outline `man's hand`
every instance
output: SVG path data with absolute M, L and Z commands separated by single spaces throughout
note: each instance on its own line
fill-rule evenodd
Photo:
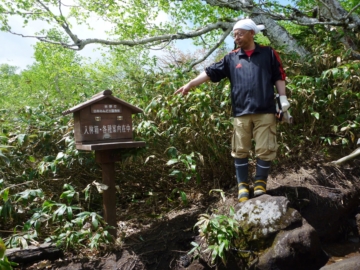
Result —
M 183 95 L 187 95 L 191 88 L 189 85 L 190 84 L 187 84 L 183 86 L 177 90 L 176 90 L 174 94 L 179 94 L 181 93 Z
M 280 102 L 282 109 L 283 112 L 286 112 L 290 106 L 290 103 L 288 101 L 286 96 L 284 95 L 280 95 Z

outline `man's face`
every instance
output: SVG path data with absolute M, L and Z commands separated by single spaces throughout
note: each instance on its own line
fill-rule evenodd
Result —
M 253 44 L 254 31 L 253 30 L 236 29 L 233 33 L 235 43 L 241 48 L 245 50 L 250 48 L 249 47 Z

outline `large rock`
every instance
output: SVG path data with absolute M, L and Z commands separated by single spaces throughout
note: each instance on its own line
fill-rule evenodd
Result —
M 353 270 L 360 269 L 360 255 L 356 256 L 349 258 L 343 260 L 329 265 L 323 266 L 325 267 L 320 268 L 320 270 Z
M 285 196 L 289 199 L 292 208 L 297 209 L 301 215 L 317 232 L 322 243 L 338 242 L 343 240 L 347 237 L 352 234 L 358 233 L 354 223 L 355 219 L 355 214 L 358 213 L 358 208 L 360 204 L 360 163 L 357 161 L 352 164 L 348 164 L 345 168 L 327 164 L 317 164 L 316 168 L 306 168 L 301 167 L 292 169 L 288 167 L 281 173 L 274 174 L 275 178 L 270 177 L 267 187 L 267 193 L 273 196 Z
M 289 201 L 284 197 L 272 197 L 268 195 L 264 195 L 257 198 L 251 199 L 243 203 L 240 203 L 235 206 L 235 214 L 234 218 L 240 222 L 240 226 L 245 233 L 250 235 L 253 240 L 271 237 L 272 236 L 279 231 L 287 228 L 291 225 L 296 223 L 301 224 L 302 218 L 298 211 L 289 207 Z
M 308 224 L 304 222 L 303 226 L 290 230 L 280 231 L 277 235 L 272 246 L 261 255 L 255 269 L 267 270 L 268 269 L 284 269 L 301 270 L 305 269 L 310 270 L 317 270 L 326 263 L 327 257 L 322 250 L 318 236 L 315 230 Z
M 241 240 L 237 242 L 239 248 L 244 248 L 245 244 L 260 251 L 260 257 L 253 263 L 254 268 L 263 270 L 270 269 L 294 269 L 318 269 L 326 263 L 327 259 L 325 254 L 322 250 L 318 236 L 315 230 L 303 219 L 298 211 L 289 207 L 289 201 L 284 197 L 272 197 L 268 195 L 264 195 L 260 197 L 252 199 L 240 204 L 236 205 L 234 218 L 239 221 L 244 236 Z

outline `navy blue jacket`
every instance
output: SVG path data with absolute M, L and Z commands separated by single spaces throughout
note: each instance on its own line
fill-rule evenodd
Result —
M 276 51 L 267 46 L 262 46 L 255 44 L 256 46 L 254 51 L 249 58 L 242 49 L 233 50 L 220 61 L 213 64 L 205 69 L 206 74 L 210 77 L 211 81 L 218 82 L 224 78 L 229 78 L 231 85 L 231 96 L 233 116 L 235 117 L 248 114 L 271 113 L 276 113 L 274 98 L 274 86 L 276 81 L 281 80 L 285 80 L 286 76 L 282 66 L 281 61 Z

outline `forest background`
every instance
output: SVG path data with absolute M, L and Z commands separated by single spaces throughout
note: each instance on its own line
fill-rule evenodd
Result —
M 209 1 L 188 0 L 182 1 L 142 0 L 116 1 L 87 1 L 23 0 L 9 1 L 3 0 L 0 4 L 0 26 L 2 31 L 38 40 L 34 47 L 34 63 L 23 69 L 0 62 L 0 235 L 8 248 L 46 241 L 56 242 L 70 249 L 87 245 L 94 248 L 110 240 L 101 216 L 101 170 L 94 160 L 94 153 L 77 151 L 74 140 L 72 116 L 62 116 L 63 111 L 89 99 L 95 94 L 106 89 L 112 90 L 113 95 L 143 109 L 145 113 L 134 116 L 134 139 L 146 142 L 147 148 L 123 152 L 121 163 L 117 163 L 117 184 L 119 201 L 126 204 L 128 209 L 143 209 L 136 215 L 148 218 L 159 218 L 176 207 L 187 207 L 198 194 L 206 195 L 213 189 L 227 190 L 235 185 L 233 162 L 229 153 L 232 128 L 229 81 L 202 84 L 187 96 L 173 95 L 174 91 L 194 77 L 205 66 L 219 59 L 231 50 L 229 43 L 232 27 L 240 17 L 250 16 L 255 22 L 265 24 L 267 30 L 255 38 L 261 44 L 273 46 L 280 54 L 287 76 L 287 92 L 294 121 L 292 125 L 278 124 L 278 157 L 273 163 L 273 170 L 315 160 L 331 161 L 352 152 L 360 135 L 360 18 L 360 4 L 356 1 L 329 0 L 317 1 L 300 0 L 284 5 L 276 1 Z M 107 38 L 84 37 L 73 31 L 75 24 L 82 24 L 91 28 L 94 14 L 113 25 L 105 31 Z M 46 27 L 26 36 L 12 30 L 9 20 L 10 16 L 19 16 L 25 27 L 32 21 L 42 21 Z M 79 55 L 78 51 L 87 50 L 89 44 L 97 44 L 107 49 L 96 62 Z M 190 39 L 201 48 L 191 53 L 175 47 L 174 41 Z M 167 21 L 157 21 L 159 14 L 167 14 Z M 133 219 L 135 214 L 130 211 L 126 219 Z M 161 50 L 162 54 L 153 54 L 153 50 Z

